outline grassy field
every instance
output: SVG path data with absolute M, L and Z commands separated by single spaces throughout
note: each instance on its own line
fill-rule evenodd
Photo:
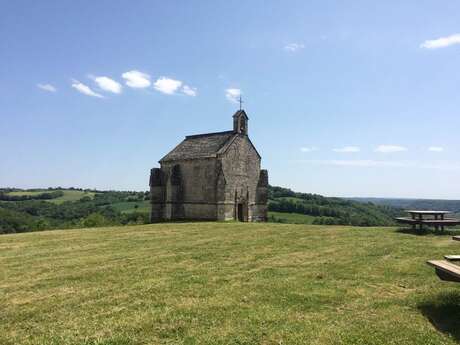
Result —
M 0 236 L 0 344 L 66 344 L 97 345 L 164 344 L 447 344 L 458 344 L 460 340 L 460 284 L 441 282 L 424 262 L 428 259 L 441 258 L 443 254 L 460 254 L 460 245 L 447 236 L 418 236 L 391 228 L 361 228 L 273 224 L 213 223 L 150 224 L 126 227 L 41 232 Z
M 52 203 L 60 204 L 67 201 L 76 201 L 86 196 L 92 198 L 93 198 L 96 193 L 92 192 L 88 192 L 77 190 L 72 190 L 64 189 L 60 190 L 65 194 L 63 196 L 53 199 L 49 199 L 45 201 L 54 202 Z M 26 195 L 37 195 L 45 193 L 52 192 L 52 191 L 45 189 L 44 190 L 34 191 L 19 191 L 6 193 L 9 195 L 15 195 L 19 196 Z M 55 191 L 57 190 L 52 190 Z
M 297 213 L 293 213 L 277 212 L 269 211 L 268 214 L 269 218 L 274 217 L 278 222 L 278 220 L 284 223 L 297 224 L 312 224 L 312 223 L 316 217 Z
M 20 191 L 8 192 L 7 195 L 18 196 L 33 195 L 35 195 L 33 196 L 42 194 L 49 191 L 47 190 L 39 190 L 35 191 Z
M 111 206 L 118 211 L 122 213 L 126 213 L 139 212 L 149 213 L 151 208 L 151 205 L 149 200 L 145 200 L 141 201 L 132 201 L 120 202 L 109 205 Z
M 68 201 L 75 201 L 79 200 L 84 197 L 88 197 L 93 198 L 95 194 L 94 192 L 87 192 L 76 190 L 62 190 L 64 194 L 62 197 L 57 198 L 49 200 L 51 202 L 58 204 Z

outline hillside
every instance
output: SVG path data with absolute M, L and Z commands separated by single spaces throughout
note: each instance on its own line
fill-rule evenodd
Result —
M 213 223 L 176 223 L 93 229 L 56 231 L 0 236 L 0 345 L 60 344 L 64 345 L 217 344 L 383 344 L 457 344 L 460 340 L 460 291 L 454 283 L 441 282 L 425 263 L 426 259 L 441 258 L 445 253 L 458 253 L 459 246 L 447 236 L 416 236 L 402 233 L 390 228 L 362 228 L 273 224 Z
M 393 218 L 402 214 L 402 209 L 391 206 L 378 205 L 368 202 L 359 202 L 340 198 L 326 197 L 320 195 L 294 192 L 292 190 L 280 187 L 270 187 L 269 192 L 269 211 L 305 215 L 310 216 L 306 223 L 333 225 L 375 226 L 386 226 L 395 225 Z M 279 214 L 271 214 L 271 219 L 275 221 L 285 218 Z M 286 218 L 288 223 L 290 223 L 289 218 Z
M 57 228 L 95 227 L 113 225 L 142 224 L 149 222 L 148 193 L 144 192 L 114 191 L 107 191 L 55 188 L 57 189 L 34 190 L 0 189 L 0 233 L 7 233 L 24 232 Z
M 431 199 L 415 199 L 393 198 L 351 198 L 350 200 L 361 202 L 370 202 L 377 205 L 383 205 L 390 206 L 403 209 L 418 209 L 441 210 L 448 211 L 452 212 L 456 214 L 460 214 L 460 200 L 453 200 Z
M 150 208 L 148 192 L 121 191 L 103 191 L 73 188 L 69 189 L 56 188 L 25 190 L 0 188 L 0 233 L 24 232 L 57 228 L 93 227 L 113 225 L 144 224 L 149 223 L 149 214 Z M 371 203 L 362 203 L 336 198 L 329 198 L 318 195 L 294 192 L 288 189 L 277 187 L 269 187 L 269 221 L 285 223 L 369 226 L 383 226 L 394 225 L 393 218 L 400 214 L 401 210 L 393 207 L 383 206 L 377 206 Z

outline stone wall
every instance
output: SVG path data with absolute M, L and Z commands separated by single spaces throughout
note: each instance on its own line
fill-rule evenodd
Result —
M 150 221 L 153 222 L 157 222 L 163 220 L 164 216 L 165 188 L 165 177 L 162 170 L 158 168 L 151 169 L 149 185 L 150 185 L 151 204 L 152 204 L 151 210 Z
M 243 221 L 267 221 L 268 179 L 267 170 L 260 170 L 260 157 L 246 135 L 238 135 L 221 157 L 165 162 L 161 164 L 161 169 L 156 168 L 151 170 L 150 187 L 151 192 L 152 208 L 151 218 L 152 222 L 166 220 L 182 219 L 211 220 L 230 220 L 238 218 L 238 205 L 240 204 Z
M 162 164 L 161 170 L 164 176 L 165 184 L 165 192 L 163 216 L 163 220 L 182 219 L 200 219 L 211 220 L 217 218 L 216 201 L 216 184 L 217 180 L 216 159 L 200 159 L 170 162 Z M 158 212 L 152 205 L 152 214 Z
M 257 187 L 255 204 L 253 206 L 253 214 L 252 221 L 260 221 L 265 222 L 268 218 L 268 188 L 269 184 L 268 179 L 268 170 L 260 170 L 259 178 Z
M 224 213 L 224 219 L 234 219 L 237 214 L 236 208 L 238 204 L 242 204 L 243 208 L 243 217 L 245 221 L 251 221 L 256 218 L 259 211 L 253 207 L 256 203 L 256 196 L 260 170 L 260 158 L 247 136 L 243 135 L 239 135 L 230 146 L 221 159 L 222 165 L 222 170 L 226 181 L 224 194 L 226 206 L 221 208 L 225 210 L 219 212 L 220 219 Z M 233 203 L 233 207 L 229 206 Z

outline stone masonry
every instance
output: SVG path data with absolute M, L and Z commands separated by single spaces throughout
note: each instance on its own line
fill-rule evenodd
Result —
M 267 221 L 268 181 L 268 171 L 260 169 L 261 158 L 248 136 L 248 117 L 244 110 L 239 110 L 233 116 L 233 130 L 229 131 L 188 136 L 168 154 L 159 161 L 161 167 L 151 169 L 150 180 L 151 201 L 152 205 L 151 214 L 151 222 L 175 220 L 218 220 Z

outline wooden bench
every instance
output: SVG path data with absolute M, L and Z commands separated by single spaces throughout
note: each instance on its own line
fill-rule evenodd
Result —
M 449 261 L 460 261 L 460 255 L 445 255 L 444 258 Z
M 439 278 L 444 281 L 456 282 L 460 282 L 460 266 L 458 266 L 454 264 L 444 260 L 431 260 L 427 262 L 431 266 L 435 267 L 436 273 Z

